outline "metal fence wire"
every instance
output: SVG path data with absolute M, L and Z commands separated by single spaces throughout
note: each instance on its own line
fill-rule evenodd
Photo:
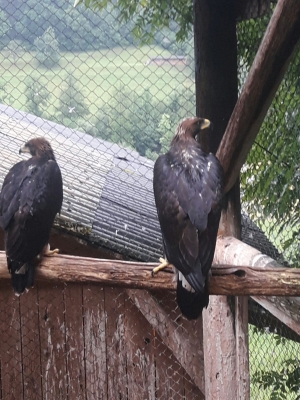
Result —
M 34 136 L 44 136 L 51 142 L 64 178 L 64 201 L 62 213 L 55 223 L 58 232 L 65 232 L 98 247 L 120 254 L 126 259 L 157 261 L 162 249 L 152 191 L 152 169 L 155 158 L 167 149 L 175 128 L 181 118 L 195 114 L 193 37 L 191 32 L 183 43 L 176 43 L 176 24 L 154 33 L 152 43 L 141 45 L 133 35 L 134 20 L 123 24 L 118 23 L 118 11 L 110 4 L 99 13 L 61 1 L 17 1 L 1 0 L 0 5 L 0 111 L 0 185 L 11 166 L 19 160 L 18 150 L 23 143 Z M 202 399 L 204 390 L 202 334 L 201 321 L 188 322 L 181 316 L 171 293 L 150 294 L 140 290 L 128 290 L 90 285 L 39 283 L 31 290 L 17 299 L 8 283 L 0 281 L 0 399 Z M 300 53 L 298 49 L 278 90 L 241 174 L 242 222 L 242 239 L 280 262 L 292 267 L 299 267 L 299 197 Z M 249 320 L 251 399 L 299 399 L 300 393 L 299 336 L 254 301 L 249 300 Z M 242 87 L 274 7 L 273 2 L 253 2 L 253 8 L 243 10 L 243 20 L 237 23 L 239 88 Z M 184 339 L 185 349 L 171 337 Z

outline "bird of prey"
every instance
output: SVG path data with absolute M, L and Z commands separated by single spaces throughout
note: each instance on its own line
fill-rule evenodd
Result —
M 48 250 L 48 241 L 52 225 L 56 214 L 60 212 L 63 198 L 63 186 L 61 173 L 50 144 L 44 137 L 30 139 L 20 150 L 19 153 L 30 153 L 31 158 L 17 163 L 10 170 L 4 180 L 0 196 L 0 225 L 5 233 L 5 246 L 8 268 L 11 275 L 12 285 L 16 294 L 20 294 L 27 288 L 33 286 L 36 257 L 43 254 L 49 255 L 53 253 Z
M 179 123 L 174 137 L 171 142 L 169 151 L 165 154 L 159 156 L 155 163 L 153 182 L 154 193 L 158 217 L 162 233 L 164 251 L 167 262 L 173 265 L 177 274 L 177 302 L 182 313 L 189 319 L 196 319 L 201 315 L 203 308 L 207 307 L 209 299 L 207 288 L 207 279 L 213 259 L 221 211 L 222 187 L 223 170 L 217 158 L 211 153 L 205 153 L 196 139 L 200 131 L 210 126 L 210 120 L 195 117 L 185 119 Z M 153 270 L 157 272 L 160 267 Z

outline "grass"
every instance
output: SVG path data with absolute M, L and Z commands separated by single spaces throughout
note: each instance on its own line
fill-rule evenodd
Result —
M 26 99 L 24 93 L 26 88 L 25 81 L 28 76 L 39 78 L 52 94 L 51 104 L 49 108 L 49 113 L 54 112 L 54 108 L 60 95 L 65 78 L 67 73 L 71 73 L 76 79 L 78 89 L 82 90 L 92 114 L 96 113 L 105 103 L 109 102 L 115 91 L 124 85 L 140 94 L 144 89 L 149 89 L 152 95 L 162 101 L 171 91 L 181 85 L 194 85 L 190 78 L 189 67 L 183 66 L 174 67 L 167 65 L 160 67 L 153 65 L 145 66 L 146 61 L 153 56 L 160 55 L 169 56 L 169 52 L 158 47 L 143 46 L 139 48 L 132 47 L 124 48 L 105 49 L 98 51 L 79 53 L 61 53 L 60 65 L 50 69 L 46 69 L 38 65 L 33 52 L 21 52 L 15 63 L 9 53 L 4 51 L 0 53 L 0 64 L 2 68 L 1 80 L 7 83 L 7 91 L 10 96 L 9 105 L 17 109 L 25 109 Z
M 298 358 L 300 351 L 300 344 L 289 340 L 280 340 L 278 344 L 278 337 L 274 334 L 263 333 L 260 331 L 257 332 L 253 326 L 249 324 L 249 342 L 250 364 L 250 376 L 253 377 L 255 372 L 264 371 L 274 371 L 281 372 L 283 362 L 286 360 Z M 266 388 L 265 390 L 252 380 L 250 385 L 251 393 L 250 400 L 269 400 L 273 389 Z M 297 400 L 297 394 L 289 393 L 289 392 L 283 396 L 287 400 Z M 298 394 L 299 397 L 300 392 Z

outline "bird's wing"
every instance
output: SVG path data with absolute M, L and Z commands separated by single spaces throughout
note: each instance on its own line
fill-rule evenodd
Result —
M 205 278 L 202 274 L 202 266 L 212 261 L 212 259 L 215 242 L 210 245 L 211 236 L 207 229 L 209 215 L 217 206 L 221 198 L 222 184 L 221 186 L 222 171 L 218 161 L 213 155 L 209 155 L 205 158 L 195 159 L 195 167 L 187 173 L 183 168 L 173 166 L 170 158 L 167 154 L 159 157 L 155 164 L 154 171 L 154 192 L 164 243 L 166 255 L 168 259 L 187 279 L 194 289 L 202 290 Z M 215 237 L 217 232 L 214 226 Z
M 187 214 L 193 226 L 197 228 L 200 233 L 206 229 L 207 225 L 207 221 L 209 213 L 219 206 L 220 201 L 222 197 L 222 169 L 219 162 L 213 154 L 209 154 L 204 157 L 200 157 L 200 155 L 194 159 L 194 167 L 189 173 L 185 172 L 181 173 L 178 180 L 176 192 L 179 203 Z
M 62 180 L 59 168 L 55 161 L 50 160 L 41 165 L 37 163 L 28 165 L 22 177 L 20 184 L 15 190 L 15 194 L 12 199 L 11 204 L 7 207 L 6 216 L 6 251 L 8 260 L 11 260 L 12 269 L 18 269 L 22 263 L 30 261 L 39 254 L 48 239 L 51 227 L 55 216 L 60 210 L 62 202 Z
M 21 161 L 13 166 L 8 173 L 5 178 L 2 187 L 0 195 L 0 226 L 5 230 L 14 214 L 18 210 L 19 206 L 19 188 L 22 181 L 26 175 L 26 171 L 28 167 L 25 161 Z

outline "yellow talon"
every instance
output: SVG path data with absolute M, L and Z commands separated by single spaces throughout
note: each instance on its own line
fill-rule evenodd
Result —
M 161 270 L 171 266 L 171 264 L 166 260 L 162 258 L 159 258 L 160 263 L 157 267 L 153 268 L 152 272 L 152 276 L 157 273 Z
M 50 245 L 48 244 L 44 247 L 43 256 L 51 256 L 55 254 L 59 253 L 59 249 L 55 248 L 57 249 L 50 250 Z

